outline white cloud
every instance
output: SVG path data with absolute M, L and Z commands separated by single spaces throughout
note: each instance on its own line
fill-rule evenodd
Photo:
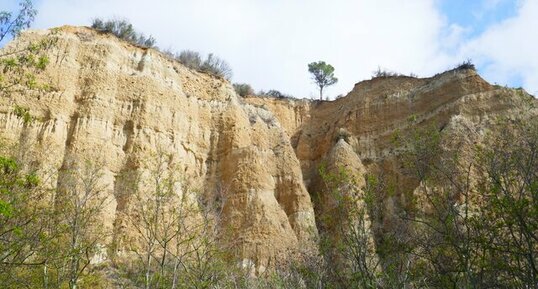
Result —
M 405 73 L 430 74 L 445 68 L 450 59 L 441 53 L 440 36 L 445 23 L 435 4 L 435 0 L 378 0 L 374 1 L 366 0 L 351 1 L 343 0 L 324 1 L 320 0 L 276 0 L 270 1 L 256 0 L 200 0 L 192 1 L 150 0 L 42 0 L 38 8 L 40 13 L 35 26 L 44 28 L 66 24 L 88 24 L 92 17 L 124 16 L 143 32 L 153 34 L 162 48 L 189 49 L 215 53 L 228 61 L 234 69 L 234 81 L 251 83 L 256 89 L 277 89 L 300 97 L 317 96 L 316 90 L 307 73 L 307 63 L 323 59 L 335 66 L 339 83 L 327 92 L 333 96 L 351 90 L 356 82 L 369 77 L 378 66 Z
M 339 83 L 327 91 L 330 96 L 348 92 L 356 82 L 368 78 L 378 66 L 391 70 L 427 76 L 441 71 L 467 58 L 472 58 L 479 64 L 487 80 L 504 84 L 518 77 L 531 92 L 538 90 L 538 59 L 536 49 L 538 42 L 538 0 L 517 0 L 520 4 L 518 16 L 491 27 L 474 39 L 469 39 L 469 29 L 449 23 L 436 4 L 439 0 L 335 0 L 331 1 L 315 0 L 190 0 L 41 0 L 38 6 L 39 14 L 35 27 L 46 28 L 67 24 L 87 25 L 93 17 L 125 17 L 143 32 L 155 36 L 160 47 L 177 50 L 190 49 L 204 53 L 213 52 L 228 61 L 234 70 L 233 81 L 250 83 L 255 89 L 275 89 L 301 97 L 316 97 L 317 93 L 307 72 L 307 63 L 323 59 L 335 67 Z M 504 0 L 484 0 L 484 7 L 493 9 Z
M 483 67 L 482 71 L 486 79 L 503 84 L 511 83 L 512 81 L 520 79 L 524 87 L 532 93 L 538 93 L 538 50 L 535 48 L 538 47 L 538 1 L 534 0 L 521 1 L 517 15 L 502 22 L 488 28 L 485 32 L 462 47 L 462 53 L 468 55 L 479 63 Z

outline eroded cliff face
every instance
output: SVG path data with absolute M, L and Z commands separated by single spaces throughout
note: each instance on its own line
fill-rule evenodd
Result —
M 471 161 L 474 148 L 481 142 L 488 131 L 495 128 L 499 121 L 530 118 L 537 116 L 536 99 L 523 91 L 494 86 L 484 81 L 474 70 L 453 70 L 425 79 L 402 77 L 378 78 L 358 83 L 346 97 L 330 102 L 312 102 L 281 99 L 262 100 L 249 97 L 248 102 L 262 105 L 272 111 L 286 129 L 301 165 L 305 184 L 311 195 L 322 194 L 322 198 L 314 199 L 318 224 L 321 234 L 336 228 L 323 228 L 323 221 L 319 218 L 323 213 L 323 208 L 332 204 L 331 195 L 327 197 L 319 171 L 319 167 L 345 168 L 348 172 L 361 174 L 363 187 L 365 177 L 382 175 L 386 182 L 394 186 L 394 191 L 391 195 L 376 196 L 374 206 L 378 212 L 365 216 L 371 225 L 372 243 L 381 242 L 385 236 L 398 235 L 409 236 L 406 226 L 401 219 L 402 209 L 410 206 L 408 195 L 413 194 L 420 200 L 423 196 L 422 186 L 415 174 L 405 167 L 402 157 L 406 150 L 406 142 L 396 139 L 413 135 L 416 131 L 432 129 L 438 130 L 441 138 L 441 154 L 448 156 L 458 154 L 463 161 Z M 422 202 L 417 209 L 427 209 Z M 437 184 L 442 187 L 448 184 Z
M 404 135 L 412 129 L 434 125 L 441 130 L 453 123 L 466 123 L 485 130 L 497 117 L 507 117 L 524 114 L 529 115 L 536 113 L 534 107 L 536 103 L 533 97 L 520 90 L 515 90 L 491 85 L 485 81 L 473 70 L 452 70 L 430 78 L 420 79 L 408 77 L 400 77 L 378 78 L 358 83 L 347 96 L 331 102 L 306 101 L 248 98 L 247 102 L 262 105 L 272 111 L 286 129 L 301 165 L 306 186 L 313 182 L 320 164 L 339 140 L 343 138 L 352 146 L 354 151 L 369 169 L 388 161 L 399 155 L 403 149 L 393 142 L 395 134 Z
M 56 171 L 67 165 L 69 159 L 90 160 L 102 163 L 104 170 L 104 184 L 110 197 L 103 215 L 103 222 L 108 231 L 118 235 L 111 239 L 119 239 L 120 249 L 122 236 L 133 230 L 121 220 L 129 217 L 131 197 L 126 193 L 128 184 L 117 179 L 126 172 L 149 170 L 146 165 L 158 153 L 169 153 L 181 167 L 182 175 L 193 183 L 192 188 L 208 195 L 220 194 L 223 202 L 223 227 L 231 228 L 236 249 L 243 258 L 254 259 L 261 263 L 288 249 L 313 248 L 317 232 L 312 203 L 304 185 L 300 165 L 285 131 L 269 111 L 244 103 L 235 93 L 230 83 L 189 69 L 153 50 L 139 48 L 86 28 L 63 27 L 56 32 L 57 44 L 49 53 L 51 62 L 40 81 L 49 82 L 55 87 L 55 92 L 25 91 L 0 100 L 0 135 L 13 144 L 22 141 L 39 150 L 43 166 Z M 49 35 L 50 31 L 35 31 L 26 33 L 5 49 L 14 49 L 27 42 Z M 35 120 L 27 125 L 13 113 L 14 104 L 28 108 Z
M 106 34 L 100 34 L 88 28 L 63 27 L 54 32 L 59 41 L 49 53 L 51 62 L 39 79 L 54 86 L 54 91 L 25 91 L 0 100 L 0 135 L 8 141 L 36 151 L 42 166 L 57 172 L 73 158 L 97 161 L 103 164 L 105 174 L 103 180 L 110 198 L 102 217 L 106 229 L 110 232 L 118 250 L 122 250 L 122 238 L 133 230 L 127 221 L 132 211 L 128 185 L 119 178 L 127 172 L 147 171 L 147 162 L 159 152 L 168 153 L 181 168 L 181 174 L 203 195 L 222 198 L 223 228 L 230 229 L 240 258 L 265 266 L 271 259 L 291 250 L 315 250 L 318 231 L 312 195 L 321 192 L 318 168 L 323 161 L 334 167 L 341 166 L 352 168 L 360 185 L 364 175 L 382 168 L 391 173 L 404 190 L 411 191 L 419 185 L 402 171 L 397 155 L 404 149 L 392 141 L 394 135 L 421 126 L 434 125 L 446 135 L 466 138 L 471 134 L 478 137 L 496 117 L 520 114 L 536 115 L 534 98 L 524 92 L 492 86 L 471 70 L 450 71 L 431 78 L 421 79 L 405 77 L 379 78 L 359 83 L 347 96 L 332 102 L 262 98 L 239 98 L 228 81 L 193 71 L 153 50 L 135 47 Z M 51 31 L 29 31 L 4 49 L 8 50 L 49 35 Z M 14 105 L 27 107 L 36 120 L 27 124 L 13 112 Z M 403 201 L 393 195 L 385 208 L 389 213 Z M 377 228 L 386 226 L 372 221 Z

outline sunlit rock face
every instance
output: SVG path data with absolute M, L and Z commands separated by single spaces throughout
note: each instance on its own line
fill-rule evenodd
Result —
M 231 85 L 227 81 L 193 71 L 167 58 L 155 50 L 138 48 L 119 40 L 112 36 L 99 34 L 87 28 L 62 27 L 53 37 L 58 37 L 57 45 L 48 52 L 51 62 L 40 80 L 49 82 L 55 88 L 53 92 L 36 92 L 13 93 L 9 99 L 1 99 L 0 127 L 2 137 L 17 144 L 23 137 L 30 145 L 40 149 L 44 166 L 59 170 L 72 158 L 102 162 L 104 174 L 102 180 L 110 199 L 103 213 L 103 222 L 108 231 L 115 234 L 128 235 L 132 230 L 122 218 L 129 218 L 131 197 L 126 193 L 128 184 L 119 180 L 121 173 L 147 170 L 147 165 L 156 154 L 164 152 L 171 155 L 181 169 L 181 174 L 192 183 L 192 189 L 204 195 L 219 194 L 222 200 L 222 227 L 232 231 L 235 247 L 242 258 L 254 260 L 261 263 L 289 249 L 314 248 L 317 233 L 313 208 L 309 195 L 304 185 L 300 165 L 287 134 L 271 112 L 246 103 L 236 95 Z M 24 34 L 5 49 L 11 49 L 23 44 L 49 35 L 50 31 L 32 31 Z M 27 125 L 12 112 L 14 104 L 28 108 L 36 120 Z M 120 235 L 109 239 L 122 239 Z
M 89 160 L 102 165 L 103 173 L 101 181 L 109 200 L 101 216 L 110 243 L 114 242 L 115 250 L 120 251 L 134 230 L 129 220 L 133 210 L 130 184 L 121 178 L 126 172 L 138 172 L 147 176 L 148 166 L 158 153 L 166 153 L 174 161 L 183 179 L 188 179 L 192 191 L 209 198 L 218 199 L 222 206 L 221 226 L 227 238 L 233 241 L 237 256 L 244 264 L 257 264 L 261 268 L 293 251 L 316 251 L 318 235 L 317 215 L 311 195 L 323 192 L 318 170 L 322 162 L 332 167 L 345 166 L 352 168 L 359 184 L 364 185 L 363 176 L 383 169 L 397 179 L 402 192 L 414 190 L 419 184 L 401 169 L 398 154 L 404 149 L 392 140 L 396 133 L 402 134 L 415 128 L 433 125 L 447 135 L 466 138 L 470 133 L 477 137 L 499 116 L 535 114 L 535 100 L 526 93 L 490 85 L 472 70 L 454 70 L 426 79 L 403 77 L 378 78 L 358 83 L 347 96 L 331 102 L 253 97 L 241 98 L 235 93 L 231 84 L 225 80 L 191 70 L 152 49 L 141 48 L 83 27 L 62 27 L 53 31 L 59 42 L 47 52 L 51 63 L 39 77 L 39 81 L 49 83 L 53 90 L 14 92 L 8 97 L 0 99 L 0 135 L 4 140 L 34 152 L 43 170 L 58 171 L 68 166 L 72 159 Z M 28 31 L 3 49 L 9 50 L 51 35 L 52 31 Z M 27 124 L 14 113 L 14 105 L 28 108 L 34 120 Z M 404 202 L 398 194 L 386 202 L 388 215 Z M 382 223 L 372 220 L 373 232 L 391 228 L 391 218 L 387 216 Z M 106 260 L 106 251 L 97 259 Z M 50 185 L 58 186 L 59 178 Z

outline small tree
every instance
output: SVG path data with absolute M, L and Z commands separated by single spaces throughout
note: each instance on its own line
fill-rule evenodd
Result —
M 10 96 L 13 91 L 37 90 L 44 91 L 48 91 L 52 88 L 46 83 L 40 84 L 36 75 L 46 69 L 49 59 L 45 52 L 56 43 L 57 38 L 53 36 L 54 32 L 38 41 L 33 41 L 21 46 L 4 48 L 0 52 L 0 96 Z M 28 0 L 23 0 L 19 5 L 19 11 L 15 13 L 6 11 L 0 11 L 0 41 L 5 40 L 7 36 L 17 37 L 23 29 L 29 28 L 34 19 L 37 12 L 33 7 L 32 1 Z
M 13 274 L 17 269 L 27 266 L 38 266 L 45 262 L 38 254 L 43 248 L 41 241 L 44 237 L 43 232 L 46 225 L 45 218 L 47 211 L 42 204 L 47 192 L 40 187 L 41 179 L 33 172 L 27 173 L 21 168 L 21 164 L 14 158 L 4 156 L 0 156 L 0 282 L 9 288 L 12 281 L 18 284 L 17 275 Z
M 323 94 L 323 89 L 328 86 L 335 84 L 338 80 L 334 75 L 334 68 L 332 65 L 328 64 L 323 61 L 319 61 L 317 62 L 313 62 L 308 65 L 308 71 L 312 74 L 312 78 L 315 84 L 319 87 L 320 93 L 320 100 L 322 100 Z
M 69 283 L 69 288 L 74 289 L 78 288 L 78 282 L 83 275 L 90 264 L 93 256 L 100 251 L 100 244 L 104 243 L 104 238 L 100 219 L 102 211 L 106 205 L 107 199 L 105 192 L 106 187 L 102 184 L 103 172 L 103 164 L 99 163 L 95 164 L 89 161 L 82 161 L 74 158 L 66 163 L 68 168 L 61 171 L 59 177 L 59 183 L 57 199 L 57 206 L 62 209 L 57 212 L 60 221 L 59 226 L 65 228 L 64 243 L 66 253 L 63 261 L 67 264 L 66 268 L 66 272 Z
M 14 18 L 13 13 L 5 11 L 0 11 L 0 40 L 1 42 L 8 34 L 14 37 L 19 35 L 20 31 L 24 29 L 29 28 L 34 19 L 37 12 L 34 8 L 31 0 L 23 0 L 19 5 L 20 9 Z
M 350 168 L 341 166 L 327 167 L 323 163 L 318 170 L 322 181 L 322 193 L 315 198 L 318 205 L 318 219 L 320 231 L 320 250 L 326 263 L 326 282 L 330 284 L 338 284 L 337 288 L 378 288 L 382 285 L 381 270 L 381 264 L 378 257 L 373 237 L 373 230 L 369 214 L 374 211 L 375 204 L 372 189 L 363 186 L 359 180 L 360 174 Z M 367 186 L 373 186 L 372 181 Z
M 135 280 L 141 288 L 213 288 L 223 277 L 223 273 L 227 266 L 225 262 L 227 255 L 218 242 L 220 217 L 222 206 L 217 199 L 206 198 L 193 189 L 190 181 L 180 175 L 181 168 L 179 164 L 174 161 L 171 155 L 159 149 L 154 158 L 150 159 L 146 174 L 141 174 L 141 179 L 135 181 L 136 185 L 133 224 L 137 232 L 139 244 L 133 243 L 133 253 L 137 254 L 139 258 L 138 266 L 134 271 Z M 218 192 L 218 199 L 222 198 L 222 192 Z

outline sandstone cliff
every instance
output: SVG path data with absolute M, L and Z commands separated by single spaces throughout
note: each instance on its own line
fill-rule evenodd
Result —
M 191 70 L 152 49 L 140 48 L 84 27 L 63 27 L 54 31 L 59 43 L 49 52 L 51 63 L 40 78 L 55 87 L 52 91 L 25 91 L 0 100 L 0 135 L 10 143 L 23 144 L 38 152 L 43 167 L 59 170 L 73 158 L 101 161 L 105 169 L 105 184 L 111 200 L 101 218 L 118 245 L 117 250 L 122 251 L 122 239 L 131 229 L 125 220 L 131 213 L 127 184 L 118 178 L 126 172 L 147 170 L 146 162 L 156 153 L 163 151 L 170 154 L 180 166 L 182 175 L 193 183 L 192 187 L 211 197 L 222 197 L 224 227 L 230 228 L 240 258 L 263 265 L 287 250 L 315 250 L 318 233 L 314 204 L 310 196 L 321 192 L 318 168 L 323 161 L 330 166 L 346 166 L 353 169 L 361 185 L 363 174 L 383 168 L 391 172 L 402 186 L 402 191 L 413 191 L 419 184 L 401 171 L 397 156 L 404 148 L 391 141 L 394 135 L 416 127 L 434 125 L 444 133 L 466 138 L 469 126 L 477 136 L 498 116 L 536 114 L 534 98 L 524 92 L 490 85 L 472 70 L 454 70 L 426 79 L 403 77 L 379 78 L 358 83 L 347 96 L 331 102 L 265 98 L 240 98 L 227 81 Z M 27 42 L 49 35 L 52 31 L 28 31 L 4 49 L 14 49 Z M 36 120 L 27 124 L 13 112 L 14 105 L 27 107 Z M 386 209 L 390 211 L 403 201 L 398 196 L 393 196 Z

